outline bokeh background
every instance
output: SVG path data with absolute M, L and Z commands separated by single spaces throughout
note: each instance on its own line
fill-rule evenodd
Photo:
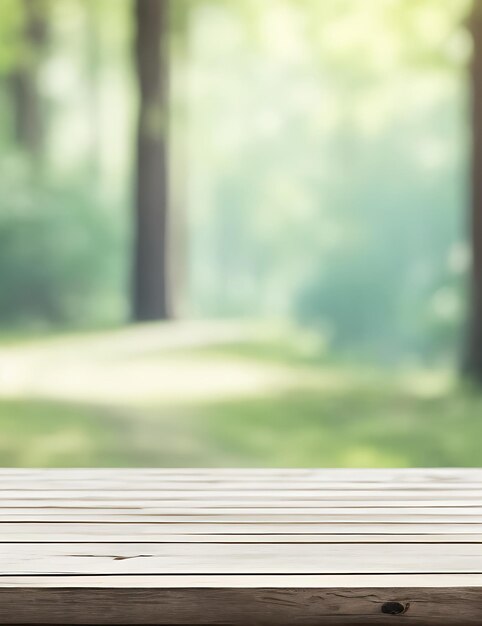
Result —
M 0 466 L 468 466 L 482 463 L 482 318 L 479 248 L 481 203 L 478 190 L 482 104 L 479 81 L 482 34 L 479 0 L 110 0 L 0 0 Z

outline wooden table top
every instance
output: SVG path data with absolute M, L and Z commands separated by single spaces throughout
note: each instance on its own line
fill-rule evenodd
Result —
M 252 625 L 388 624 L 400 621 L 410 624 L 482 624 L 482 469 L 299 470 L 277 469 L 137 469 L 22 470 L 0 469 L 0 624 L 201 624 Z

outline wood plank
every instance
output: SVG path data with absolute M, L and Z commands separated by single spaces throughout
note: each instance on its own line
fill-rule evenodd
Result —
M 271 542 L 275 538 L 286 536 L 291 541 L 304 541 L 303 537 L 337 537 L 341 543 L 347 536 L 359 536 L 364 538 L 360 541 L 370 541 L 371 536 L 386 537 L 389 542 L 400 541 L 389 537 L 397 535 L 409 538 L 419 536 L 429 542 L 443 541 L 438 537 L 448 537 L 447 541 L 458 542 L 478 542 L 482 533 L 482 525 L 474 524 L 422 524 L 347 523 L 295 524 L 217 523 L 158 524 L 142 523 L 64 523 L 60 522 L 46 523 L 0 523 L 0 536 L 2 541 L 66 542 L 80 541 L 84 542 L 109 541 L 110 536 L 114 541 L 174 541 L 173 537 L 184 537 L 186 541 L 197 541 L 196 537 L 209 537 L 215 541 L 219 537 L 233 537 L 234 541 L 250 540 L 254 536 L 264 537 Z
M 217 624 L 271 626 L 289 624 L 384 624 L 396 618 L 411 624 L 482 624 L 482 469 L 356 470 L 187 469 L 0 470 L 0 624 L 40 623 L 59 624 Z M 385 602 L 398 602 L 404 615 L 394 616 L 382 612 Z
M 212 534 L 208 535 L 198 534 L 169 534 L 161 532 L 153 533 L 123 530 L 123 524 L 115 524 L 113 529 L 97 534 L 87 531 L 57 533 L 54 527 L 48 531 L 40 530 L 36 533 L 32 532 L 22 532 L 17 529 L 13 532 L 2 535 L 2 541 L 37 543 L 57 543 L 61 542 L 90 543 L 106 543 L 106 536 L 111 541 L 118 541 L 128 543 L 135 543 L 147 541 L 151 543 L 275 543 L 482 543 L 482 533 L 460 534 L 419 534 L 385 534 L 381 535 L 352 533 L 348 534 L 333 533 L 317 534 L 273 534 L 269 535 L 243 534 Z M 0 532 L 4 530 L 1 526 Z
M 297 587 L 318 589 L 331 588 L 391 588 L 418 587 L 427 588 L 438 587 L 445 588 L 482 587 L 482 574 L 432 574 L 325 574 L 237 575 L 194 574 L 178 575 L 100 575 L 64 576 L 60 575 L 8 576 L 0 576 L 0 588 L 124 588 L 143 588 L 168 589 L 192 587 L 197 588 L 267 588 L 280 589 Z
M 439 499 L 460 497 L 477 499 L 482 496 L 482 488 L 466 488 L 462 486 L 439 489 L 432 487 L 428 489 L 422 488 L 412 488 L 398 489 L 383 487 L 371 487 L 367 489 L 351 488 L 345 488 L 327 489 L 323 487 L 312 489 L 293 489 L 289 488 L 274 490 L 262 490 L 262 494 L 255 490 L 216 490 L 204 489 L 203 483 L 193 490 L 158 489 L 142 490 L 142 484 L 132 488 L 126 483 L 123 488 L 111 489 L 96 488 L 87 490 L 81 489 L 76 489 L 71 485 L 69 489 L 61 489 L 51 488 L 47 489 L 25 488 L 31 483 L 24 483 L 22 488 L 0 489 L 0 498 L 13 499 L 73 498 L 82 499 L 102 498 L 111 499 L 125 498 L 150 499 L 189 499 L 198 500 L 208 497 L 215 499 L 229 500 L 236 499 L 242 500 L 249 499 L 257 501 L 261 499 L 276 499 L 287 498 L 294 501 L 301 500 L 312 500 L 321 498 L 330 499 L 350 499 L 379 498 L 384 499 L 399 498 L 419 499 L 430 498 Z
M 337 586 L 323 589 L 317 588 L 202 588 L 189 587 L 180 589 L 121 588 L 95 589 L 69 588 L 0 588 L 0 622 L 4 624 L 135 624 L 182 625 L 191 624 L 243 626 L 290 626 L 300 622 L 305 626 L 316 626 L 336 624 L 386 624 L 397 619 L 415 626 L 466 625 L 480 625 L 482 617 L 480 590 L 470 587 L 445 588 L 405 587 L 378 587 L 358 589 Z M 393 616 L 383 612 L 394 608 L 402 611 L 403 615 Z
M 32 479 L 9 481 L 0 479 L 0 491 L 34 489 L 38 491 L 47 490 L 69 490 L 84 491 L 107 490 L 182 491 L 194 492 L 199 490 L 207 492 L 224 492 L 233 491 L 241 493 L 246 491 L 253 492 L 265 491 L 278 492 L 302 490 L 308 494 L 314 491 L 336 491 L 347 490 L 358 491 L 362 489 L 371 490 L 391 491 L 408 490 L 415 492 L 423 490 L 482 490 L 482 481 L 465 481 L 439 482 L 435 481 L 421 482 L 399 481 L 390 483 L 378 481 L 337 482 L 315 481 L 297 481 L 284 479 L 276 480 L 234 481 L 224 480 L 179 482 L 156 479 L 137 479 L 132 477 L 105 479 L 99 477 L 98 481 L 68 479 L 60 480 Z
M 422 509 L 384 509 L 382 513 L 374 509 L 337 509 L 323 509 L 318 514 L 298 513 L 288 510 L 284 512 L 261 514 L 255 511 L 248 513 L 225 513 L 221 510 L 215 514 L 203 514 L 197 511 L 187 514 L 169 514 L 161 512 L 135 511 L 127 509 L 71 509 L 53 509 L 49 511 L 40 509 L 0 509 L 0 522 L 90 522 L 94 523 L 105 522 L 117 523 L 148 522 L 161 524 L 182 523 L 225 523 L 260 524 L 265 523 L 278 524 L 297 523 L 306 525 L 324 523 L 390 523 L 406 524 L 417 523 L 434 524 L 432 523 L 445 524 L 469 523 L 478 525 L 482 524 L 482 515 L 475 512 L 460 514 L 458 509 Z
M 189 491 L 164 490 L 160 489 L 148 491 L 126 487 L 122 489 L 108 490 L 94 488 L 82 490 L 63 489 L 55 490 L 29 489 L 0 489 L 0 501 L 18 499 L 30 499 L 34 500 L 51 499 L 104 500 L 127 499 L 200 501 L 207 500 L 223 502 L 232 500 L 269 501 L 289 501 L 352 500 L 382 500 L 386 499 L 441 500 L 457 498 L 482 502 L 482 489 L 452 489 L 427 490 L 423 489 L 415 490 L 407 489 L 394 491 L 387 489 L 367 490 L 363 489 L 345 490 L 314 489 L 310 490 L 297 489 L 293 490 L 265 490 L 255 491 L 231 490 L 215 491 L 200 489 Z
M 357 482 L 369 479 L 379 482 L 385 482 L 402 479 L 417 482 L 426 480 L 447 481 L 456 481 L 462 478 L 470 481 L 477 480 L 482 481 L 482 468 L 331 468 L 230 468 L 76 468 L 64 468 L 60 469 L 52 468 L 43 469 L 31 468 L 1 468 L 0 476 L 6 476 L 26 478 L 36 476 L 55 477 L 55 476 L 88 478 L 96 480 L 105 476 L 121 477 L 130 476 L 150 476 L 158 477 L 162 476 L 199 478 L 205 476 L 228 478 L 232 476 L 247 476 L 251 477 L 268 476 L 278 479 L 285 477 L 291 478 L 299 477 L 305 480 L 313 477 L 330 482 L 343 481 Z
M 210 498 L 194 500 L 181 498 L 173 499 L 151 497 L 139 499 L 135 497 L 135 493 L 130 497 L 123 498 L 120 493 L 115 500 L 105 497 L 100 493 L 78 498 L 73 494 L 72 498 L 60 497 L 38 497 L 23 499 L 18 495 L 12 499 L 0 496 L 0 506 L 5 509 L 14 508 L 150 508 L 194 508 L 198 509 L 213 508 L 264 508 L 305 509 L 328 508 L 354 508 L 361 507 L 366 508 L 393 507 L 397 508 L 408 507 L 444 508 L 455 507 L 481 507 L 482 498 L 467 498 L 439 499 L 426 497 L 407 499 L 376 497 L 372 498 L 345 498 L 339 497 L 338 499 L 314 498 L 307 500 L 283 498 L 259 499 L 252 499 L 248 497 L 244 499 L 222 499 Z
M 60 488 L 71 489 L 73 485 L 88 490 L 98 488 L 118 487 L 123 488 L 130 482 L 133 489 L 138 488 L 144 481 L 146 489 L 156 489 L 163 483 L 173 488 L 188 489 L 196 489 L 203 483 L 213 489 L 221 488 L 258 489 L 265 487 L 269 489 L 284 489 L 286 484 L 291 484 L 294 489 L 321 486 L 331 489 L 341 486 L 348 488 L 375 485 L 385 488 L 414 488 L 418 486 L 440 488 L 450 488 L 457 485 L 480 489 L 482 485 L 482 470 L 476 470 L 328 470 L 168 470 L 107 470 L 3 470 L 0 474 L 0 486 L 7 488 L 22 488 L 29 482 L 40 488 L 47 488 L 54 485 Z
M 454 510 L 462 516 L 478 516 L 482 514 L 481 502 L 454 501 L 433 503 L 429 501 L 413 502 L 383 501 L 341 501 L 309 502 L 307 506 L 302 501 L 294 504 L 283 501 L 265 503 L 208 501 L 125 501 L 121 500 L 108 502 L 99 499 L 86 501 L 66 500 L 0 500 L 0 509 L 6 513 L 25 511 L 31 513 L 42 511 L 49 513 L 73 511 L 87 512 L 108 511 L 119 513 L 139 512 L 143 514 L 186 515 L 216 515 L 220 513 L 246 515 L 256 514 L 263 515 L 291 514 L 300 516 L 346 513 L 358 513 L 365 510 L 370 513 L 439 514 L 453 514 Z
M 287 544 L 177 544 L 147 543 L 131 544 L 113 543 L 93 544 L 1 543 L 0 548 L 0 575 L 30 575 L 61 574 L 65 575 L 94 574 L 112 575 L 132 574 L 317 574 L 475 573 L 482 574 L 482 544 L 444 544 L 442 549 L 436 544 Z

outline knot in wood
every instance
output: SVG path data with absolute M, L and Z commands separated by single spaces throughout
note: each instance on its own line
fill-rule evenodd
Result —
M 408 605 L 405 605 L 399 602 L 391 602 L 387 602 L 381 605 L 381 612 L 385 614 L 392 615 L 399 615 L 404 613 L 408 609 Z

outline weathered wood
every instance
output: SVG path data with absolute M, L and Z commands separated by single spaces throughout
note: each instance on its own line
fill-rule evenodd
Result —
M 318 503 L 327 501 L 342 502 L 348 501 L 365 503 L 369 501 L 395 501 L 400 506 L 409 501 L 417 502 L 427 501 L 429 506 L 445 500 L 475 501 L 476 505 L 482 503 L 482 489 L 470 489 L 456 488 L 440 490 L 388 489 L 329 490 L 321 488 L 307 492 L 301 490 L 265 491 L 265 496 L 253 491 L 240 492 L 232 490 L 228 492 L 212 492 L 199 489 L 187 492 L 180 490 L 165 491 L 161 489 L 146 491 L 124 489 L 108 490 L 98 487 L 88 490 L 72 490 L 72 484 L 70 490 L 27 490 L 18 488 L 0 489 L 1 501 L 18 500 L 42 501 L 47 500 L 63 500 L 87 502 L 94 501 L 109 502 L 119 500 L 123 502 L 139 501 L 148 502 L 193 502 L 195 506 L 201 506 L 207 502 L 216 502 L 223 506 L 228 503 L 252 503 L 253 507 L 262 504 L 266 506 L 282 502 L 293 506 L 305 503 Z
M 101 574 L 105 575 L 122 574 L 274 574 L 340 574 L 447 573 L 482 573 L 482 544 L 359 544 L 234 544 L 212 543 L 206 544 L 166 543 L 98 543 L 92 544 L 2 543 L 0 547 L 0 575 L 41 575 L 50 571 L 57 574 L 72 575 Z
M 190 469 L 104 469 L 100 471 L 89 469 L 66 469 L 61 471 L 49 469 L 38 470 L 26 469 L 3 469 L 0 478 L 0 486 L 9 481 L 21 481 L 25 487 L 25 480 L 42 484 L 48 487 L 49 483 L 64 483 L 72 485 L 74 481 L 85 482 L 88 489 L 98 485 L 104 487 L 104 483 L 110 481 L 124 488 L 126 481 L 141 489 L 143 482 L 149 481 L 158 487 L 161 482 L 190 483 L 207 482 L 224 485 L 231 483 L 251 483 L 249 488 L 256 489 L 260 483 L 269 482 L 272 489 L 283 489 L 291 483 L 302 483 L 307 489 L 311 482 L 322 483 L 328 488 L 337 488 L 341 482 L 347 487 L 355 488 L 361 483 L 380 485 L 386 488 L 391 488 L 392 484 L 405 483 L 415 488 L 422 484 L 435 488 L 449 488 L 453 485 L 480 483 L 478 488 L 482 488 L 482 468 L 460 469 L 456 468 L 430 469 L 295 469 L 235 469 L 225 468 L 221 470 L 188 468 Z
M 345 542 L 350 537 L 360 537 L 354 542 L 378 542 L 371 537 L 381 537 L 380 541 L 392 542 L 462 542 L 477 543 L 481 541 L 482 533 L 482 525 L 474 524 L 385 524 L 381 523 L 361 524 L 272 524 L 215 524 L 209 523 L 177 524 L 87 523 L 69 523 L 57 522 L 53 524 L 23 522 L 19 523 L 1 523 L 2 541 L 59 542 L 105 542 L 107 537 L 117 541 L 130 542 L 148 541 L 157 542 L 202 542 L 204 537 L 204 542 L 279 542 L 283 543 L 296 542 L 326 542 L 325 537 L 332 537 L 331 541 Z
M 394 588 L 430 588 L 471 587 L 478 588 L 482 583 L 482 574 L 386 574 L 381 576 L 377 574 L 359 574 L 315 575 L 311 574 L 255 575 L 190 575 L 120 575 L 116 576 L 100 575 L 87 575 L 82 577 L 57 575 L 35 576 L 0 576 L 0 588 L 108 588 L 146 588 L 150 589 L 197 588 L 220 588 L 224 589 L 245 588 L 271 588 L 275 589 L 294 588 L 324 589 L 329 588 L 377 588 L 381 589 Z
M 291 626 L 296 623 L 305 626 L 318 626 L 322 624 L 363 624 L 370 625 L 391 623 L 399 605 L 402 622 L 413 626 L 468 625 L 480 625 L 482 606 L 479 590 L 472 588 L 443 589 L 433 588 L 347 588 L 341 587 L 320 589 L 288 588 L 279 589 L 267 588 L 237 589 L 228 588 L 206 589 L 189 588 L 179 589 L 139 589 L 130 588 L 52 589 L 33 588 L 0 589 L 0 619 L 2 624 L 182 624 L 228 624 L 232 626 Z M 391 616 L 385 612 L 387 607 L 396 607 Z
M 474 524 L 384 524 L 380 523 L 362 524 L 231 524 L 193 523 L 179 524 L 125 523 L 69 523 L 57 522 L 53 524 L 23 522 L 19 523 L 0 523 L 2 541 L 19 542 L 76 542 L 80 543 L 105 542 L 106 538 L 121 542 L 154 542 L 177 543 L 187 542 L 216 543 L 340 543 L 344 542 L 365 543 L 412 543 L 416 542 L 429 543 L 453 542 L 472 543 L 482 542 L 482 525 Z
M 312 534 L 302 533 L 294 534 L 241 534 L 237 533 L 227 534 L 165 534 L 158 527 L 147 531 L 136 525 L 131 531 L 132 525 L 100 525 L 102 528 L 75 530 L 75 525 L 67 525 L 74 527 L 61 530 L 54 528 L 49 532 L 42 531 L 42 525 L 39 530 L 24 529 L 25 524 L 21 524 L 7 530 L 2 524 L 2 540 L 16 542 L 27 541 L 33 543 L 103 543 L 107 534 L 111 539 L 123 543 L 135 543 L 140 541 L 152 543 L 205 543 L 270 544 L 292 544 L 305 543 L 310 544 L 329 543 L 373 543 L 377 544 L 390 543 L 410 544 L 419 543 L 482 543 L 482 533 L 436 534 L 356 534 L 352 533 Z
M 482 624 L 482 469 L 402 470 L 213 470 L 209 469 L 73 470 L 7 470 L 0 470 L 0 624 L 195 624 L 258 625 L 386 624 L 397 620 L 412 624 Z
M 101 496 L 78 497 L 74 492 L 70 498 L 63 495 L 58 497 L 51 492 L 46 492 L 44 497 L 22 497 L 18 494 L 0 493 L 3 509 L 18 508 L 63 508 L 127 508 L 140 509 L 144 508 L 168 510 L 173 509 L 193 509 L 201 511 L 217 509 L 256 509 L 261 510 L 282 509 L 297 510 L 301 509 L 340 508 L 400 508 L 404 507 L 415 508 L 481 508 L 482 496 L 462 497 L 458 495 L 451 498 L 431 498 L 427 496 L 395 499 L 394 495 L 367 497 L 345 497 L 339 496 L 335 499 L 328 499 L 323 496 L 300 500 L 282 497 L 269 499 L 232 498 L 218 499 L 214 496 L 201 500 L 177 498 L 177 499 L 158 498 L 154 495 L 149 498 L 139 499 L 139 495 L 134 493 L 123 498 L 121 492 L 113 499 Z
M 0 516 L 23 515 L 34 516 L 38 513 L 52 516 L 78 512 L 82 515 L 100 512 L 110 515 L 147 515 L 163 517 L 180 516 L 189 516 L 201 520 L 207 516 L 212 517 L 270 517 L 277 518 L 298 517 L 300 521 L 313 521 L 328 516 L 348 515 L 352 520 L 365 515 L 371 516 L 375 515 L 396 517 L 401 516 L 418 516 L 423 517 L 435 515 L 441 517 L 456 515 L 461 518 L 467 517 L 481 519 L 482 515 L 482 506 L 472 503 L 445 506 L 436 503 L 432 506 L 426 502 L 418 506 L 396 503 L 373 503 L 366 507 L 361 503 L 336 503 L 330 506 L 306 506 L 279 504 L 275 506 L 233 506 L 229 501 L 223 505 L 211 506 L 208 501 L 200 505 L 192 504 L 186 507 L 182 501 L 167 506 L 163 503 L 129 502 L 108 503 L 104 502 L 89 502 L 83 503 L 76 501 L 59 503 L 47 500 L 43 502 L 6 501 Z
M 436 508 L 428 510 L 424 509 L 413 510 L 406 513 L 401 509 L 395 511 L 388 509 L 378 511 L 358 509 L 354 511 L 341 509 L 337 512 L 331 508 L 317 514 L 298 513 L 288 510 L 280 513 L 258 514 L 255 509 L 252 513 L 238 514 L 220 513 L 212 514 L 195 513 L 189 514 L 169 514 L 142 510 L 136 511 L 125 509 L 85 509 L 80 510 L 56 509 L 41 511 L 14 509 L 6 509 L 0 512 L 0 522 L 98 522 L 113 522 L 120 523 L 141 521 L 155 523 L 191 523 L 195 522 L 253 524 L 267 523 L 276 524 L 296 523 L 305 524 L 308 530 L 309 524 L 320 523 L 375 523 L 379 522 L 392 523 L 444 523 L 451 524 L 463 522 L 467 523 L 482 524 L 482 513 L 458 514 L 458 510 L 451 509 L 446 512 L 438 512 Z

